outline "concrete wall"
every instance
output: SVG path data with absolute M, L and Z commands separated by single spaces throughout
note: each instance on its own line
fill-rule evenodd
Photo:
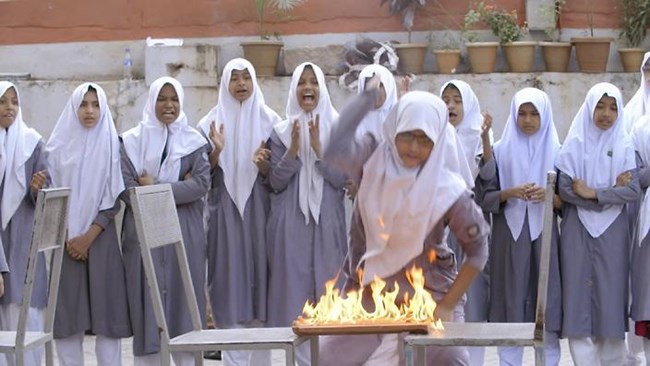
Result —
M 572 119 L 583 100 L 588 89 L 597 82 L 609 81 L 621 88 L 626 102 L 637 89 L 640 78 L 636 73 L 583 74 L 575 73 L 533 73 L 527 74 L 497 73 L 482 75 L 460 74 L 453 77 L 470 82 L 477 94 L 483 110 L 493 114 L 495 137 L 500 137 L 506 119 L 512 95 L 521 88 L 528 86 L 538 87 L 548 92 L 553 104 L 555 122 L 561 139 L 565 137 Z M 61 111 L 74 88 L 78 85 L 77 81 L 43 81 L 16 80 L 20 92 L 24 118 L 28 124 L 34 127 L 47 137 L 51 132 Z M 123 81 L 105 81 L 100 83 L 106 90 L 118 130 L 122 132 L 138 123 L 146 100 L 148 89 L 143 79 L 129 82 Z M 216 87 L 190 87 L 185 89 L 185 111 L 193 125 L 216 104 L 217 94 Z M 290 77 L 273 77 L 259 80 L 268 104 L 283 116 L 290 82 Z M 411 90 L 425 90 L 437 93 L 441 85 L 452 77 L 448 75 L 421 75 L 412 84 Z M 336 77 L 327 77 L 327 83 L 335 107 L 341 109 L 353 92 L 340 87 Z
M 0 46 L 0 73 L 20 73 L 29 74 L 32 79 L 41 80 L 59 79 L 70 80 L 119 80 L 122 76 L 122 62 L 125 47 L 131 48 L 135 78 L 144 78 L 146 66 L 146 39 L 127 41 L 83 42 L 13 45 Z M 308 58 L 311 54 L 306 53 L 302 56 L 304 61 L 308 60 L 331 64 L 343 64 L 344 60 L 341 56 L 346 44 L 352 44 L 358 39 L 366 37 L 379 41 L 394 40 L 404 42 L 407 36 L 404 32 L 378 33 L 335 33 L 316 35 L 296 35 L 283 38 L 285 54 L 308 49 L 320 49 L 319 58 Z M 218 38 L 183 38 L 184 46 L 195 47 L 194 53 L 205 53 L 207 48 L 216 48 L 218 70 L 222 70 L 226 62 L 235 57 L 243 57 L 240 41 L 254 39 L 254 37 L 222 37 Z M 616 44 L 612 42 L 607 70 L 611 72 L 622 71 Z M 436 72 L 433 56 L 429 53 L 425 61 L 425 73 Z M 583 30 L 575 29 L 564 29 L 563 39 L 583 35 Z M 430 32 L 413 32 L 413 41 L 426 42 Z M 597 35 L 615 37 L 619 32 L 615 29 L 599 29 Z M 544 67 L 540 51 L 538 48 L 535 63 L 535 71 L 543 71 Z M 436 42 L 442 42 L 450 35 L 443 31 L 431 33 Z M 500 51 L 496 71 L 503 71 L 507 69 L 504 59 Z M 531 32 L 530 38 L 536 40 L 545 39 L 542 31 Z M 574 55 L 570 63 L 570 71 L 577 71 L 577 64 Z M 485 40 L 495 40 L 488 32 L 481 32 L 481 38 Z M 463 60 L 464 65 L 459 68 L 459 73 L 468 71 L 467 60 Z M 650 49 L 650 37 L 641 46 Z M 161 60 L 149 60 L 149 66 Z M 340 51 L 332 53 L 332 48 Z M 287 75 L 292 70 L 287 67 Z M 451 36 L 459 37 L 458 32 Z

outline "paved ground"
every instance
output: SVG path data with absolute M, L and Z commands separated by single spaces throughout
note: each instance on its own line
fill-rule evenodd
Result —
M 97 365 L 96 361 L 94 358 L 94 337 L 86 337 L 84 342 L 85 358 L 85 366 L 93 366 Z M 133 362 L 131 343 L 131 339 L 123 340 L 123 347 L 122 351 L 124 366 L 131 366 Z M 497 366 L 499 365 L 497 353 L 495 348 L 488 348 L 486 354 L 485 362 L 484 366 Z M 561 366 L 566 366 L 573 365 L 569 352 L 567 342 L 564 340 L 561 341 L 562 351 Z M 531 348 L 525 349 L 524 358 L 524 365 L 529 366 L 534 366 L 534 353 Z M 284 354 L 280 351 L 273 351 L 273 366 L 277 366 L 284 365 Z M 212 365 L 210 366 L 222 365 L 222 362 L 218 361 L 212 361 L 206 360 L 205 365 Z

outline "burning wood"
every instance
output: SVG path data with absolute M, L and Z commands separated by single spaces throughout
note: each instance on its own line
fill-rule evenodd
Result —
M 409 298 L 409 292 L 404 293 L 403 301 L 397 303 L 400 287 L 395 281 L 393 291 L 385 291 L 386 282 L 377 276 L 370 285 L 372 298 L 374 305 L 374 311 L 370 312 L 365 309 L 362 304 L 363 290 L 348 292 L 345 297 L 341 296 L 339 289 L 335 288 L 335 280 L 328 281 L 325 286 L 325 291 L 316 305 L 307 301 L 303 309 L 303 314 L 294 323 L 294 331 L 301 334 L 316 334 L 321 330 L 320 334 L 385 333 L 408 331 L 426 332 L 428 327 L 439 330 L 444 329 L 441 320 L 434 318 L 436 303 L 432 296 L 425 288 L 425 281 L 422 268 L 414 267 L 406 271 L 406 276 L 413 289 L 413 296 Z

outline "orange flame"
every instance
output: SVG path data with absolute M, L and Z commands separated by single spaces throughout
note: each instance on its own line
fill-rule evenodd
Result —
M 428 257 L 429 263 L 431 263 L 435 262 L 436 258 L 436 254 L 437 254 L 435 250 L 433 249 L 431 249 L 428 253 Z
M 400 288 L 396 281 L 392 291 L 384 291 L 387 282 L 376 276 L 370 286 L 375 311 L 369 312 L 362 306 L 363 290 L 348 292 L 345 297 L 340 296 L 340 291 L 335 287 L 335 280 L 328 281 L 325 285 L 325 292 L 320 298 L 317 304 L 313 304 L 307 301 L 303 309 L 303 315 L 297 318 L 297 324 L 315 325 L 334 324 L 400 323 L 431 323 L 430 328 L 440 330 L 444 329 L 441 320 L 433 318 L 436 307 L 436 303 L 432 296 L 425 288 L 425 280 L 422 268 L 414 267 L 406 271 L 406 277 L 413 289 L 413 294 L 410 299 L 407 291 L 404 295 L 404 299 L 399 305 L 396 301 Z

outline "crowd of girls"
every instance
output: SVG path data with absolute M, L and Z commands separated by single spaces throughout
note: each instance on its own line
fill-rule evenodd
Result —
M 98 365 L 121 365 L 121 339 L 132 336 L 135 365 L 158 365 L 160 340 L 148 291 L 127 190 L 132 187 L 162 183 L 171 184 L 199 308 L 205 317 L 208 301 L 218 328 L 287 327 L 300 315 L 305 301 L 317 301 L 327 280 L 335 278 L 344 290 L 365 288 L 375 275 L 400 285 L 402 293 L 410 290 L 404 270 L 416 265 L 424 269 L 426 288 L 438 303 L 435 315 L 445 321 L 534 322 L 547 171 L 559 172 L 554 196 L 545 344 L 547 365 L 560 363 L 559 339 L 566 338 L 575 365 L 624 365 L 626 356 L 625 337 L 641 343 L 650 360 L 650 284 L 649 280 L 650 176 L 650 52 L 644 58 L 640 89 L 625 107 L 621 91 L 610 83 L 599 83 L 589 89 L 562 142 L 557 134 L 550 97 L 540 89 L 526 87 L 513 93 L 503 134 L 494 142 L 491 115 L 481 112 L 479 100 L 467 81 L 449 80 L 435 93 L 409 90 L 381 65 L 369 65 L 359 74 L 358 92 L 339 113 L 332 104 L 324 73 L 315 63 L 303 63 L 293 71 L 284 114 L 267 107 L 252 64 L 240 58 L 229 61 L 223 71 L 217 104 L 199 121 L 189 121 L 183 109 L 186 102 L 182 85 L 172 77 L 161 77 L 151 84 L 139 125 L 118 135 L 104 90 L 96 83 L 83 83 L 74 90 L 46 141 L 22 119 L 20 92 L 14 83 L 0 83 L 0 330 L 16 329 L 38 190 L 49 187 L 69 187 L 71 191 L 67 240 L 54 327 L 55 342 L 60 365 L 83 365 L 83 335 L 95 334 Z M 397 365 L 403 363 L 402 335 L 325 336 L 320 343 L 321 365 Z M 192 329 L 173 250 L 155 252 L 154 263 L 171 337 Z M 431 347 L 427 351 L 428 364 L 483 365 L 483 348 Z M 46 259 L 40 256 L 27 329 L 42 329 L 47 290 Z M 224 365 L 271 365 L 270 352 L 264 351 L 224 351 Z M 501 365 L 523 365 L 523 350 L 515 346 L 498 349 Z M 173 354 L 176 365 L 190 365 L 195 361 L 190 353 Z M 298 364 L 309 364 L 309 346 L 297 349 Z M 41 365 L 42 350 L 28 353 L 29 365 Z M 13 358 L 1 356 L 0 364 L 13 364 Z M 124 207 L 122 226 L 115 224 Z

